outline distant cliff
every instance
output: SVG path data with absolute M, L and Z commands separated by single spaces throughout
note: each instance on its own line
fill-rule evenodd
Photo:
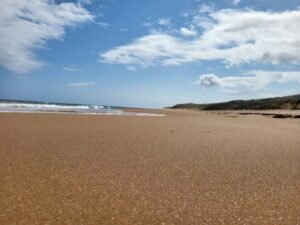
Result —
M 300 110 L 300 94 L 297 95 L 271 98 L 260 99 L 246 100 L 236 100 L 227 102 L 207 104 L 196 104 L 192 103 L 178 104 L 171 107 L 169 108 L 174 109 L 188 109 L 211 110 L 266 110 L 279 109 Z

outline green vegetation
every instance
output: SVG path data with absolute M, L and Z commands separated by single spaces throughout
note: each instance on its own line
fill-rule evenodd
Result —
M 193 104 L 195 103 L 178 104 L 171 107 L 169 108 L 173 109 L 185 109 L 212 110 L 270 110 L 279 109 L 300 110 L 300 94 L 296 95 L 283 97 L 270 98 L 250 100 L 238 100 L 220 103 L 204 104 Z

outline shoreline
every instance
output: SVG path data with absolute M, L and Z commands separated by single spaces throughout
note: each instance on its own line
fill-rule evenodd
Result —
M 130 111 L 122 110 L 122 112 L 121 113 L 111 112 L 102 112 L 104 113 L 96 112 L 95 113 L 89 112 L 72 112 L 54 111 L 0 111 L 0 113 L 14 113 L 19 114 L 17 113 L 32 114 L 56 114 L 69 115 L 67 114 L 74 115 L 81 115 L 108 116 L 142 116 L 157 117 L 161 117 L 166 116 L 165 114 L 151 113 L 146 112 L 142 112 Z
M 167 116 L 167 112 L 192 112 L 202 114 L 200 113 L 204 113 L 215 115 L 222 115 L 226 117 L 230 117 L 235 118 L 239 116 L 260 116 L 277 119 L 300 119 L 300 110 L 202 110 L 180 109 L 153 109 L 131 108 L 124 108 L 120 110 L 122 112 L 80 112 L 72 111 L 74 112 L 68 111 L 0 111 L 0 115 L 2 113 L 12 114 L 16 113 L 27 114 L 50 114 L 73 115 L 80 115 L 103 116 L 126 116 L 149 117 L 163 117 Z

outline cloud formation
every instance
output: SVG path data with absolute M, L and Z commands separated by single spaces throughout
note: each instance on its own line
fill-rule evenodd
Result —
M 180 33 L 184 36 L 195 36 L 197 35 L 197 31 L 192 27 L 192 28 L 181 27 L 183 28 L 180 28 Z
M 73 26 L 93 19 L 93 17 L 87 10 L 83 8 L 82 3 L 75 4 L 70 2 L 57 4 L 51 0 L 0 0 L 0 64 L 9 70 L 16 73 L 20 74 L 29 72 L 42 66 L 44 64 L 39 61 L 34 52 L 37 49 L 46 47 L 47 41 L 53 39 L 62 39 L 65 33 L 65 28 L 69 26 Z
M 97 84 L 94 82 L 74 82 L 76 83 L 71 83 L 67 84 L 67 86 L 74 87 L 85 87 L 90 86 L 94 86 Z
M 126 64 L 144 67 L 159 65 L 179 65 L 194 62 L 208 60 L 218 60 L 230 66 L 254 63 L 279 64 L 283 63 L 294 64 L 300 64 L 300 10 L 278 12 L 247 10 L 242 10 L 224 9 L 226 10 L 200 12 L 193 17 L 189 25 L 195 27 L 195 31 L 199 34 L 193 40 L 187 38 L 166 32 L 152 33 L 139 38 L 126 45 L 116 47 L 106 52 L 100 54 L 102 61 L 109 63 Z M 182 32 L 187 34 L 186 30 Z
M 227 90 L 234 91 L 240 89 L 244 89 L 248 91 L 259 91 L 263 90 L 270 84 L 275 83 L 279 83 L 296 82 L 300 84 L 300 71 L 264 71 L 259 70 L 255 71 L 252 71 L 245 73 L 241 76 L 226 76 L 220 77 L 214 74 L 203 74 L 199 76 L 195 83 L 205 87 L 219 87 Z

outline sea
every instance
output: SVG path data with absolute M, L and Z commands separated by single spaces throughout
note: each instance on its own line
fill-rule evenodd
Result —
M 0 99 L 0 112 L 7 112 L 30 113 L 60 113 L 79 114 L 102 115 L 109 115 L 132 116 L 166 116 L 163 114 L 142 112 L 132 112 L 124 111 L 125 107 L 119 107 L 99 105 L 85 104 L 74 104 L 64 103 L 46 102 L 30 101 L 16 100 L 12 100 Z

